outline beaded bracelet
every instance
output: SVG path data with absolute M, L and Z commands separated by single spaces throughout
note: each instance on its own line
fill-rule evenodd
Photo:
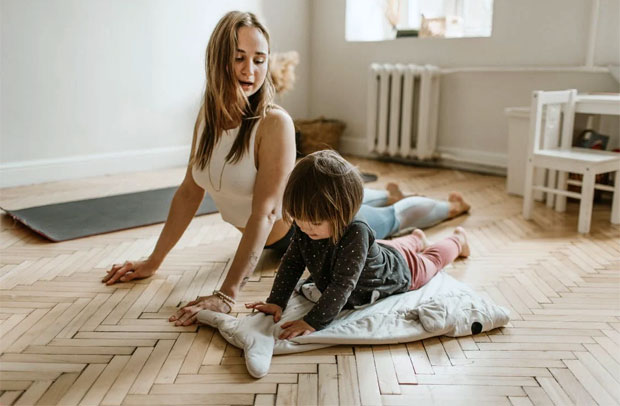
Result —
M 221 290 L 213 290 L 213 295 L 219 298 L 232 309 L 233 305 L 237 304 L 236 303 L 236 300 L 220 291 Z

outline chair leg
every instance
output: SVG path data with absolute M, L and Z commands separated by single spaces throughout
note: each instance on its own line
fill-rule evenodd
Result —
M 587 168 L 583 176 L 583 178 L 579 213 L 578 226 L 578 233 L 588 233 L 590 229 L 592 212 L 594 192 L 595 174 Z
M 540 185 L 546 185 L 546 178 L 548 170 L 544 168 L 539 167 L 533 169 L 533 184 Z M 545 201 L 545 192 L 538 190 L 535 191 L 533 191 L 533 196 L 534 200 L 539 201 Z
M 612 202 L 611 221 L 612 224 L 620 224 L 620 171 L 616 171 L 614 175 L 615 179 L 615 183 Z
M 567 172 L 562 171 L 558 171 L 557 188 L 561 190 L 567 190 Z M 566 201 L 567 197 L 563 195 L 557 195 L 555 203 L 555 210 L 558 212 L 565 212 L 566 208 Z
M 524 182 L 524 192 L 523 211 L 523 215 L 524 219 L 529 220 L 531 217 L 532 208 L 534 196 L 533 197 L 534 167 L 530 158 L 526 163 L 526 170 Z
M 556 189 L 556 179 L 557 171 L 555 170 L 549 170 L 548 172 L 547 183 L 547 187 L 551 188 L 552 189 Z M 552 208 L 554 205 L 554 200 L 556 197 L 556 195 L 552 193 L 546 193 L 546 203 L 547 207 Z

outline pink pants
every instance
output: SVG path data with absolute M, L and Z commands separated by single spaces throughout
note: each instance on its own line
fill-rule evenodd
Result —
M 405 259 L 412 273 L 412 282 L 410 290 L 418 289 L 430 281 L 438 272 L 457 258 L 461 250 L 461 245 L 458 239 L 453 236 L 449 237 L 422 250 L 423 242 L 413 234 L 389 240 L 376 240 L 382 244 L 394 247 Z

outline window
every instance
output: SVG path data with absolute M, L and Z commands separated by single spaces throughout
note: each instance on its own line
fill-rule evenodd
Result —
M 346 26 L 345 35 L 347 41 L 379 41 L 393 39 L 399 37 L 425 37 L 448 38 L 473 37 L 487 37 L 491 36 L 493 0 L 346 0 Z

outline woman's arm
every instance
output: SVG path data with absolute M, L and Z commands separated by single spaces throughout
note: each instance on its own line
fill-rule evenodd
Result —
M 295 150 L 294 127 L 292 120 L 283 110 L 273 109 L 263 121 L 257 137 L 258 147 L 258 169 L 253 194 L 252 211 L 235 255 L 230 269 L 220 289 L 224 293 L 235 298 L 257 265 L 268 236 L 276 220 L 280 217 L 282 200 L 286 183 L 295 163 Z
M 121 281 L 122 282 L 149 277 L 155 273 L 169 252 L 184 233 L 199 207 L 206 192 L 194 182 L 192 174 L 191 165 L 188 165 L 184 180 L 175 193 L 171 204 L 166 222 L 153 251 L 146 260 L 138 261 L 127 261 L 121 265 L 114 265 L 108 272 L 102 281 L 108 285 Z M 193 152 L 198 136 L 198 131 L 203 115 L 202 107 L 195 125 L 191 151 Z
M 295 160 L 295 143 L 293 122 L 285 111 L 278 109 L 272 109 L 262 121 L 258 130 L 257 138 L 258 146 L 258 171 L 254 187 L 252 207 L 252 212 L 247 223 L 230 268 L 220 289 L 226 295 L 235 298 L 246 283 L 257 264 L 268 236 L 281 212 L 282 198 L 288 177 L 294 166 Z M 212 295 L 195 301 L 181 309 L 169 320 L 174 321 L 176 325 L 188 325 L 195 322 L 197 312 L 204 308 L 212 308 L 213 304 Z

